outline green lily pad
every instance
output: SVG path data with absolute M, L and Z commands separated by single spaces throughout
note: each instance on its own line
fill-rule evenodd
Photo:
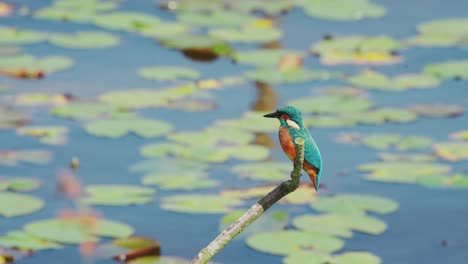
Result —
M 10 27 L 0 26 L 0 45 L 11 45 L 32 44 L 42 42 L 47 39 L 47 34 L 42 32 L 15 28 Z
M 213 187 L 217 186 L 220 182 L 214 180 L 208 179 L 204 173 L 190 171 L 183 174 L 157 173 L 149 174 L 145 175 L 142 179 L 142 183 L 145 185 L 158 185 L 161 189 L 172 190 L 189 190 L 204 189 Z
M 246 27 L 241 29 L 235 28 L 217 28 L 209 30 L 209 35 L 213 38 L 228 42 L 253 43 L 265 43 L 277 40 L 282 37 L 283 33 L 280 29 L 274 28 Z
M 349 83 L 355 86 L 370 89 L 384 90 L 395 91 L 401 91 L 413 88 L 432 88 L 438 86 L 440 82 L 440 80 L 434 76 L 422 74 L 410 74 L 400 75 L 394 78 L 390 78 L 384 75 L 374 71 L 365 71 L 357 75 L 352 77 L 348 79 Z
M 38 150 L 0 150 L 0 165 L 11 166 L 16 166 L 21 162 L 25 162 L 34 164 L 43 165 L 47 164 L 51 161 L 53 157 L 52 153 L 48 151 Z
M 450 167 L 442 164 L 430 162 L 422 162 L 400 161 L 394 161 L 390 162 L 379 162 L 363 164 L 358 167 L 361 172 L 370 172 L 364 178 L 375 181 L 387 182 L 410 183 L 414 183 L 422 178 L 430 176 L 443 174 L 450 171 Z
M 384 161 L 401 161 L 422 162 L 428 162 L 433 161 L 436 159 L 433 155 L 425 154 L 399 154 L 383 153 L 379 153 L 379 158 Z
M 182 12 L 178 13 L 177 18 L 180 21 L 190 25 L 197 26 L 209 27 L 230 26 L 238 26 L 245 25 L 251 23 L 255 20 L 255 17 L 242 13 L 226 10 L 221 9 L 213 12 Z
M 191 262 L 188 260 L 177 257 L 161 256 L 146 256 L 144 257 L 143 257 L 128 261 L 127 264 L 188 264 Z
M 358 251 L 354 251 L 346 252 L 342 254 L 334 255 L 330 255 L 319 252 L 313 251 L 308 251 L 304 250 L 288 256 L 283 260 L 283 264 L 299 264 L 303 263 L 314 264 L 380 264 L 381 262 L 379 257 L 370 252 Z
M 0 62 L 0 69 L 4 69 L 13 71 L 24 70 L 28 72 L 43 72 L 48 74 L 64 70 L 69 68 L 73 66 L 73 61 L 67 57 L 59 56 L 50 56 L 44 57 L 39 59 L 29 55 L 20 55 L 4 58 Z
M 201 48 L 210 48 L 223 43 L 222 41 L 215 39 L 209 36 L 190 33 L 186 33 L 184 34 L 175 35 L 167 37 L 161 39 L 161 43 L 165 46 L 169 48 L 178 49 Z
M 468 130 L 460 130 L 462 131 L 458 131 L 451 134 L 450 137 L 457 140 L 461 140 L 468 141 Z
M 153 189 L 138 186 L 124 185 L 89 185 L 84 189 L 87 195 L 84 199 L 84 201 L 90 204 L 99 205 L 120 206 L 127 205 L 144 204 L 153 201 L 155 192 Z
M 382 124 L 386 122 L 405 123 L 414 121 L 418 118 L 417 114 L 405 109 L 396 108 L 392 107 L 387 107 L 383 108 L 379 108 L 374 110 L 357 113 L 347 113 L 343 115 L 350 119 L 354 119 L 357 123 L 368 124 Z
M 271 182 L 277 182 L 283 180 L 285 180 L 290 177 L 289 175 L 293 168 L 292 163 L 285 163 L 277 162 L 268 161 L 262 162 L 240 164 L 232 167 L 231 170 L 234 173 L 241 175 L 241 177 L 255 180 L 259 180 Z
M 51 114 L 66 118 L 81 120 L 86 120 L 104 118 L 127 117 L 132 115 L 133 113 L 125 109 L 116 106 L 95 102 L 75 102 L 68 104 L 54 107 L 51 111 Z
M 161 206 L 163 209 L 176 212 L 192 213 L 201 214 L 211 214 L 226 213 L 232 210 L 234 207 L 242 205 L 244 201 L 236 198 L 230 197 L 225 197 L 217 195 L 198 195 L 183 195 L 167 196 L 162 199 Z
M 388 199 L 380 197 L 368 195 L 342 194 L 344 195 L 326 196 L 319 196 L 316 201 L 311 204 L 311 207 L 318 211 L 332 213 L 363 213 L 368 211 L 383 214 L 387 214 L 395 211 L 398 209 L 398 205 L 395 201 Z
M 344 0 L 333 0 L 329 1 L 325 0 L 301 0 L 297 2 L 303 6 L 306 14 L 312 17 L 328 20 L 343 21 L 347 21 L 358 20 L 366 18 L 378 18 L 383 17 L 386 13 L 385 7 L 375 4 L 368 0 L 359 0 L 351 2 Z
M 239 131 L 244 131 L 260 133 L 263 132 L 272 132 L 277 131 L 277 127 L 271 125 L 271 121 L 262 116 L 267 113 L 255 112 L 247 112 L 241 117 L 237 119 L 230 119 L 218 120 L 215 125 L 217 127 L 222 130 L 229 130 L 233 129 Z
M 307 113 L 318 113 L 322 114 L 333 113 L 331 114 L 350 113 L 359 115 L 359 112 L 369 109 L 374 105 L 369 99 L 362 97 L 355 96 L 333 95 L 324 95 L 322 96 L 305 97 L 303 98 L 294 100 L 289 102 L 289 104 L 301 109 L 302 112 Z
M 121 91 L 113 91 L 102 94 L 99 99 L 105 103 L 116 107 L 137 109 L 151 107 L 159 107 L 168 104 L 170 100 L 180 99 L 192 94 L 197 91 L 197 86 L 191 83 L 160 90 L 136 89 Z
M 318 115 L 320 116 L 304 117 L 303 122 L 307 127 L 313 127 L 334 128 L 339 128 L 355 126 L 358 122 L 355 120 L 350 119 L 346 117 L 331 115 Z
M 98 219 L 94 227 L 87 226 L 86 224 L 78 219 L 60 219 L 50 218 L 29 223 L 24 228 L 25 232 L 33 236 L 40 238 L 63 243 L 77 244 L 79 243 L 93 241 L 98 241 L 98 236 L 113 237 L 120 238 L 129 236 L 133 233 L 133 229 L 129 226 L 125 224 L 113 221 L 102 219 Z
M 323 252 L 330 253 L 339 250 L 343 247 L 344 243 L 343 241 L 335 237 L 318 233 L 306 232 L 294 230 L 285 230 L 281 231 L 277 231 L 258 233 L 248 237 L 246 241 L 248 246 L 258 251 L 276 255 L 289 255 L 294 254 L 304 249 L 314 249 Z
M 25 135 L 38 138 L 42 143 L 54 145 L 61 145 L 66 143 L 67 139 L 68 128 L 63 126 L 26 126 L 17 129 L 17 135 Z
M 261 232 L 276 231 L 282 230 L 286 228 L 288 224 L 289 217 L 289 213 L 284 210 L 279 210 L 263 214 L 261 218 L 259 218 L 255 221 L 246 229 L 237 236 L 238 237 L 244 238 L 248 235 Z M 218 228 L 220 232 L 227 228 L 230 225 L 240 218 L 246 211 L 244 210 L 235 210 L 225 215 L 220 221 L 219 228 Z
M 293 8 L 293 3 L 291 2 L 279 0 L 268 1 L 267 5 L 263 0 L 252 0 L 248 1 L 244 1 L 232 2 L 232 8 L 239 11 L 244 12 L 252 13 L 253 12 L 260 12 L 263 14 L 274 16 L 282 13 L 288 11 Z
M 180 67 L 172 67 L 168 66 L 166 67 L 145 67 L 140 69 L 138 73 L 142 77 L 146 79 L 160 81 L 174 81 L 182 79 L 183 80 L 195 80 L 200 78 L 200 73 L 196 70 L 190 68 Z
M 8 190 L 16 192 L 24 192 L 34 190 L 40 187 L 41 183 L 39 180 L 31 178 L 27 178 L 19 177 L 11 178 L 7 177 L 9 178 L 0 178 L 0 191 L 4 190 Z
M 164 135 L 172 130 L 172 126 L 168 123 L 163 121 L 151 119 L 137 118 L 121 118 L 110 120 L 94 121 L 90 122 L 85 125 L 85 129 L 89 134 L 97 136 L 113 138 L 119 138 L 124 136 L 130 133 L 133 133 L 141 137 L 145 138 L 149 138 L 158 137 Z
M 419 35 L 409 41 L 413 44 L 427 46 L 453 46 L 465 43 L 468 36 L 468 30 L 465 29 L 468 27 L 468 18 L 448 18 L 450 19 L 445 19 L 429 21 L 421 23 L 418 27 Z
M 17 216 L 26 215 L 37 211 L 41 209 L 44 204 L 42 200 L 33 196 L 21 194 L 0 191 L 0 199 L 3 203 L 0 203 L 0 215 L 8 218 Z
M 112 12 L 114 13 L 101 14 L 94 18 L 94 22 L 97 26 L 108 29 L 125 31 L 138 32 L 151 28 L 159 27 L 160 20 L 158 17 L 150 15 L 146 13 L 130 12 Z
M 118 3 L 114 1 L 96 1 L 92 0 L 74 1 L 73 0 L 69 1 L 68 0 L 62 1 L 58 0 L 53 2 L 53 5 L 48 7 L 42 8 L 35 12 L 34 15 L 35 18 L 57 20 L 64 21 L 83 22 L 87 22 L 91 21 L 94 16 L 101 12 L 114 10 L 118 7 Z
M 302 57 L 305 53 L 297 50 L 279 49 L 259 49 L 257 50 L 239 51 L 234 54 L 233 58 L 237 63 L 256 66 L 266 67 L 270 67 L 276 65 L 278 65 L 280 61 L 283 56 L 292 54 Z
M 217 126 L 213 126 L 205 129 L 204 131 L 196 132 L 178 132 L 170 134 L 168 137 L 170 140 L 184 144 L 193 145 L 211 145 L 213 146 L 219 144 L 235 144 L 240 145 L 247 144 L 253 140 L 255 136 L 250 133 L 235 129 L 231 129 L 227 130 L 221 127 Z
M 468 72 L 465 70 L 468 66 L 468 60 L 453 60 L 445 62 L 429 64 L 425 66 L 424 71 L 427 73 L 443 79 L 451 79 L 453 78 L 468 79 Z
M 4 236 L 0 237 L 0 246 L 11 248 L 17 248 L 23 250 L 38 250 L 53 249 L 57 249 L 61 248 L 61 245 L 57 243 L 32 236 L 24 232 L 20 231 L 8 231 Z
M 189 30 L 190 29 L 189 25 L 185 24 L 186 23 L 170 22 L 160 22 L 157 27 L 142 28 L 139 33 L 144 36 L 148 37 L 157 38 L 168 38 L 179 35 L 186 34 Z
M 311 48 L 312 52 L 319 53 L 317 54 L 323 55 L 328 53 L 337 52 L 364 53 L 375 52 L 389 52 L 394 51 L 402 47 L 402 44 L 396 40 L 388 36 L 383 35 L 375 36 L 369 36 L 352 35 L 348 36 L 339 36 L 325 39 L 315 44 Z
M 49 40 L 51 43 L 57 46 L 67 48 L 87 49 L 92 48 L 107 48 L 115 46 L 119 43 L 119 38 L 109 33 L 96 31 L 77 31 L 74 35 L 64 34 L 55 34 L 50 37 Z
M 129 167 L 130 172 L 136 172 L 150 174 L 155 173 L 178 174 L 183 174 L 188 171 L 201 173 L 210 166 L 208 164 L 195 161 L 180 159 L 159 158 L 157 159 L 147 160 L 141 161 Z
M 0 130 L 5 129 L 15 128 L 19 126 L 23 125 L 29 122 L 30 118 L 21 112 L 17 110 L 1 107 L 0 108 Z
M 466 174 L 458 174 L 451 176 L 439 175 L 427 177 L 419 179 L 418 183 L 428 187 L 437 188 L 445 188 L 449 187 L 456 188 L 468 188 L 468 175 Z
M 449 161 L 454 161 L 467 160 L 468 158 L 468 141 L 462 141 L 460 142 L 442 142 L 434 144 L 434 151 L 437 156 L 442 159 Z
M 339 213 L 337 214 L 307 215 L 300 216 L 294 219 L 293 224 L 297 228 L 305 231 L 348 238 L 352 237 L 352 231 L 358 231 L 366 234 L 377 235 L 382 234 L 386 229 L 386 223 L 374 217 L 371 217 L 361 213 Z
M 461 115 L 464 113 L 464 109 L 462 106 L 453 104 L 416 104 L 410 106 L 410 110 L 415 113 L 421 116 L 434 117 L 440 117 L 438 118 L 447 117 L 456 117 Z
M 432 142 L 431 138 L 427 137 L 417 136 L 409 136 L 403 137 L 397 134 L 371 134 L 365 136 L 361 139 L 363 144 L 369 147 L 377 149 L 387 149 L 391 146 L 395 146 L 398 150 L 410 150 L 426 148 L 431 146 Z
M 60 94 L 38 93 L 22 93 L 24 94 L 20 94 L 15 97 L 15 103 L 19 105 L 30 106 L 55 105 L 62 105 L 66 104 L 71 100 L 69 96 L 65 94 Z
M 271 84 L 281 84 L 294 83 L 307 82 L 313 80 L 327 80 L 333 78 L 334 74 L 330 72 L 322 70 L 311 70 L 303 68 L 295 69 L 290 70 L 282 72 L 275 68 L 267 67 L 262 68 L 258 68 L 254 70 L 246 72 L 245 75 L 248 78 L 260 82 Z
M 141 154 L 146 157 L 162 157 L 167 155 L 171 155 L 185 159 L 192 160 L 196 160 L 206 162 L 222 162 L 226 161 L 229 157 L 230 153 L 224 149 L 213 146 L 186 146 L 181 144 L 169 143 L 157 143 L 153 144 L 149 144 L 144 146 L 139 150 Z

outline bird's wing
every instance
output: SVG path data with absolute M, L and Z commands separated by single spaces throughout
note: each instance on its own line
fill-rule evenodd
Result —
M 319 150 L 313 138 L 311 137 L 309 132 L 305 128 L 305 132 L 306 130 L 308 136 L 305 137 L 304 154 L 304 158 L 307 162 L 319 170 L 317 172 L 318 176 L 320 176 L 322 168 L 322 158 Z

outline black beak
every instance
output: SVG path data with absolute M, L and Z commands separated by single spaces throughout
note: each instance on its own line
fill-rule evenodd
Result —
M 275 112 L 271 113 L 264 115 L 264 117 L 271 118 L 277 118 L 280 114 L 278 112 Z

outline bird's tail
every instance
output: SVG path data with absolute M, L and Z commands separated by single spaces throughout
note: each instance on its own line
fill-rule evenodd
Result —
M 319 181 L 317 173 L 315 170 L 307 170 L 307 172 L 311 180 L 316 191 L 318 192 L 319 185 Z

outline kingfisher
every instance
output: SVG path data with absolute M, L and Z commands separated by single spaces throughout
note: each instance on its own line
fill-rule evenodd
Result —
M 307 129 L 303 124 L 302 120 L 301 113 L 298 109 L 292 106 L 285 106 L 276 110 L 275 112 L 264 115 L 264 117 L 271 118 L 276 118 L 280 121 L 279 134 L 279 139 L 282 149 L 290 160 L 294 161 L 296 156 L 295 145 L 295 140 L 299 137 L 304 138 L 304 156 L 303 169 L 309 176 L 317 192 L 319 187 L 322 168 L 322 158 L 319 150 L 314 140 Z

